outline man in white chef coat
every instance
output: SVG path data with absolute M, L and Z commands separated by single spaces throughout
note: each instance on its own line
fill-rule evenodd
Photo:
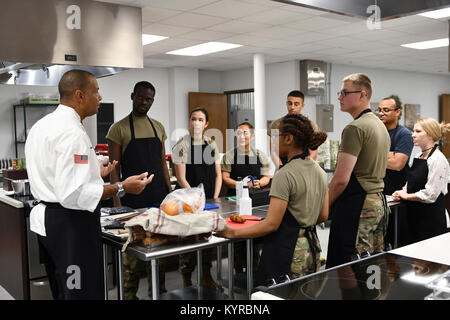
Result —
M 125 193 L 139 194 L 152 179 L 147 172 L 128 178 L 121 183 L 104 185 L 101 175 L 107 176 L 115 167 L 115 163 L 105 166 L 99 163 L 89 138 L 82 124 L 85 118 L 97 113 L 101 98 L 97 81 L 91 73 L 79 70 L 70 70 L 63 75 L 58 86 L 61 103 L 55 111 L 38 121 L 32 128 L 25 144 L 25 152 L 28 176 L 32 194 L 40 203 L 33 208 L 30 214 L 30 227 L 38 236 L 41 258 L 45 264 L 54 299 L 104 299 L 103 268 L 103 258 L 100 221 L 100 200 L 109 198 L 116 194 L 121 196 Z

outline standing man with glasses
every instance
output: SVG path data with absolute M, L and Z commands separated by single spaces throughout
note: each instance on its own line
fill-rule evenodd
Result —
M 384 236 L 389 209 L 382 191 L 384 187 L 383 178 L 385 174 L 390 143 L 388 133 L 384 125 L 370 109 L 370 100 L 372 93 L 371 81 L 367 75 L 359 73 L 349 75 L 343 79 L 342 87 L 338 95 L 341 110 L 350 114 L 355 119 L 343 129 L 336 170 L 329 186 L 329 200 L 331 216 L 331 223 L 326 267 L 328 268 L 349 262 L 356 256 L 366 252 L 372 253 L 384 250 Z
M 406 182 L 406 169 L 413 147 L 412 133 L 406 128 L 398 123 L 402 113 L 402 103 L 399 97 L 394 94 L 380 101 L 378 109 L 378 115 L 380 119 L 385 125 L 390 136 L 391 146 L 388 156 L 388 161 L 384 183 L 385 184 L 383 194 L 390 195 L 397 190 L 401 190 Z M 387 233 L 385 238 L 385 242 L 394 245 L 395 235 L 397 231 L 397 245 L 401 246 L 406 243 L 407 227 L 405 217 L 406 212 L 404 207 L 399 207 L 397 213 L 397 230 L 394 229 L 394 219 L 389 219 Z
M 274 137 L 272 130 L 277 130 L 281 122 L 282 118 L 273 121 L 270 127 L 268 128 L 267 135 L 275 139 L 271 139 L 270 144 L 270 154 L 271 158 L 275 165 L 276 169 L 287 162 L 287 158 L 279 156 L 278 152 L 278 148 L 276 143 L 278 136 Z M 286 104 L 288 114 L 300 114 L 305 106 L 304 101 L 304 94 L 298 90 L 294 90 L 288 93 Z M 317 159 L 317 150 L 309 150 L 310 157 L 315 160 Z M 314 131 L 318 131 L 319 129 L 318 125 L 314 122 L 310 120 Z
M 406 182 L 406 173 L 405 168 L 407 164 L 413 148 L 412 133 L 408 129 L 398 123 L 402 113 L 402 103 L 399 97 L 395 95 L 388 96 L 390 97 L 385 98 L 379 103 L 378 112 L 379 117 L 386 127 L 390 136 L 391 146 L 388 156 L 388 161 L 386 173 L 384 180 L 385 185 L 384 190 L 384 194 L 391 195 L 394 191 L 402 189 Z

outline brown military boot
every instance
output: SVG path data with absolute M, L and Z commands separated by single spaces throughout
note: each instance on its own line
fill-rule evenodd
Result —
M 182 273 L 183 285 L 184 288 L 191 286 L 192 286 L 191 273 Z
M 202 286 L 210 288 L 215 290 L 217 289 L 217 285 L 213 279 L 210 272 L 210 269 L 204 271 L 203 273 L 201 283 Z

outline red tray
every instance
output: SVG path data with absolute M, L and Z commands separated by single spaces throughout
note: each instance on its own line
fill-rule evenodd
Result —
M 225 218 L 225 220 L 228 226 L 235 228 L 239 228 L 244 227 L 258 223 L 263 220 L 258 221 L 254 220 L 247 220 L 243 223 L 239 223 L 233 222 L 229 219 L 231 218 Z M 241 215 L 247 219 L 261 219 L 261 217 L 249 215 Z

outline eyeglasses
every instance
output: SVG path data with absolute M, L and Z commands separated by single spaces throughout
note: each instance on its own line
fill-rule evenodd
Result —
M 355 93 L 359 93 L 363 91 L 361 90 L 357 91 L 341 91 L 337 92 L 337 96 L 340 97 L 340 96 L 344 97 L 348 95 L 348 94 Z
M 251 132 L 250 131 L 246 131 L 238 130 L 236 132 L 237 137 L 238 136 L 245 135 L 243 136 L 247 137 L 251 136 Z
M 390 109 L 386 108 L 382 108 L 380 109 L 379 107 L 378 112 L 378 113 L 382 113 L 386 114 L 392 111 L 394 111 L 398 109 L 399 108 Z

